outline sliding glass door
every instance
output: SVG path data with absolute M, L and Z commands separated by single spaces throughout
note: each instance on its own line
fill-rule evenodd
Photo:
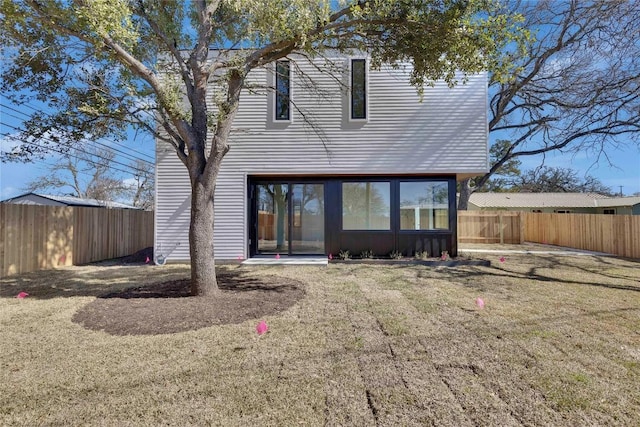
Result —
M 256 186 L 257 194 L 257 206 L 258 240 L 257 249 L 259 253 L 288 253 L 289 247 L 288 243 L 289 239 L 288 232 L 288 198 L 289 200 L 288 184 L 273 183 L 275 184 L 261 184 Z
M 291 184 L 292 201 L 291 222 L 291 250 L 292 254 L 323 254 L 325 250 L 324 243 L 324 184 Z
M 261 254 L 279 254 L 283 255 L 310 254 L 324 254 L 325 250 L 324 243 L 324 214 L 325 210 L 324 195 L 324 184 L 312 183 L 262 183 L 255 186 L 257 225 L 257 252 Z

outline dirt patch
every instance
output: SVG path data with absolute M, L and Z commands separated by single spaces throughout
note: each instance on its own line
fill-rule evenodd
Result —
M 218 284 L 220 289 L 216 294 L 205 297 L 190 297 L 190 284 L 188 279 L 172 280 L 154 284 L 130 288 L 102 295 L 79 310 L 73 317 L 73 321 L 91 330 L 101 330 L 114 335 L 150 335 L 167 334 L 193 330 L 220 324 L 234 324 L 279 313 L 294 305 L 304 296 L 303 283 L 289 278 L 274 276 L 249 277 L 237 272 L 218 273 Z

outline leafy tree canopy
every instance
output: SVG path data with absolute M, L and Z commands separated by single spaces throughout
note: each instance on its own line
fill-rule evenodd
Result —
M 215 80 L 226 91 L 230 74 L 245 76 L 251 70 L 295 51 L 315 56 L 329 49 L 345 50 L 356 49 L 369 51 L 375 64 L 409 61 L 413 63 L 412 82 L 419 88 L 441 77 L 454 85 L 458 69 L 468 74 L 491 68 L 496 76 L 507 75 L 510 65 L 500 53 L 500 48 L 523 37 L 518 18 L 506 12 L 500 2 L 491 0 L 441 1 L 426 0 L 368 1 L 248 0 L 204 1 L 158 0 L 1 0 L 3 40 L 2 53 L 8 60 L 3 72 L 2 92 L 18 103 L 31 95 L 55 110 L 51 115 L 36 114 L 27 124 L 29 135 L 40 136 L 55 128 L 55 142 L 60 143 L 117 134 L 121 137 L 127 125 L 135 124 L 155 134 L 157 117 L 148 112 L 159 110 L 161 124 L 179 142 L 189 140 L 185 133 L 196 118 L 190 108 L 183 107 L 179 93 L 186 93 L 192 107 L 202 95 L 202 86 Z M 37 146 L 21 146 L 17 155 L 23 158 L 39 153 Z M 177 78 L 162 78 L 168 62 L 172 64 Z M 225 107 L 226 97 L 225 91 L 217 100 L 220 107 Z M 214 49 L 219 53 L 212 61 L 208 49 Z M 179 149 L 187 156 L 190 146 Z

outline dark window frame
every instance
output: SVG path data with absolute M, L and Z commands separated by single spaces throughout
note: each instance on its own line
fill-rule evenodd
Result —
M 385 256 L 397 249 L 408 256 L 419 250 L 426 251 L 431 254 L 439 254 L 443 251 L 448 251 L 451 256 L 458 256 L 456 235 L 457 231 L 456 182 L 454 175 L 421 175 L 399 174 L 377 175 L 364 174 L 360 175 L 329 175 L 325 174 L 313 175 L 302 174 L 280 175 L 271 175 L 257 174 L 247 176 L 248 189 L 247 193 L 251 214 L 247 215 L 248 239 L 248 256 L 269 256 L 269 253 L 258 251 L 258 196 L 257 186 L 261 184 L 286 183 L 309 183 L 324 184 L 325 212 L 325 255 L 338 254 L 340 250 L 349 250 L 357 256 L 362 250 L 372 250 L 378 256 Z M 424 181 L 443 181 L 449 181 L 449 229 L 425 230 L 400 230 L 400 218 L 394 207 L 400 205 L 399 182 Z M 391 230 L 344 230 L 342 226 L 342 182 L 391 182 Z
M 291 69 L 290 60 L 277 60 L 275 66 L 275 86 L 274 119 L 277 121 L 291 121 Z M 282 85 L 286 85 L 286 95 L 281 89 Z M 286 65 L 286 71 L 280 68 Z M 283 107 L 281 112 L 279 107 Z M 286 104 L 286 110 L 284 107 Z
M 351 59 L 350 102 L 350 120 L 367 120 L 368 116 L 367 99 L 367 63 L 366 59 Z M 356 69 L 355 64 L 361 64 L 362 77 L 358 79 L 358 86 L 356 89 L 356 81 L 355 77 Z M 355 96 L 358 91 L 358 97 L 361 97 L 360 103 L 362 112 L 358 111 L 358 115 L 356 115 L 356 98 Z
M 381 176 L 363 176 L 351 179 L 341 178 L 340 183 L 339 209 L 340 221 L 339 227 L 341 232 L 356 233 L 360 232 L 367 233 L 387 233 L 389 232 L 403 234 L 435 234 L 452 232 L 457 225 L 452 222 L 452 203 L 452 198 L 455 194 L 455 182 L 450 179 L 442 177 L 427 177 L 393 176 L 389 177 Z M 400 183 L 423 182 L 447 183 L 448 189 L 448 210 L 449 219 L 447 228 L 421 229 L 422 230 L 406 229 L 402 229 L 400 222 Z M 390 183 L 390 218 L 391 220 L 390 229 L 345 229 L 343 222 L 343 195 L 342 184 L 349 183 L 367 183 L 365 182 L 378 183 Z M 453 209 L 456 213 L 458 209 Z

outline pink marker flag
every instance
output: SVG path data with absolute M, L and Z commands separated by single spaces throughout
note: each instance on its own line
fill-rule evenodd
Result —
M 328 257 L 329 260 L 332 260 L 333 258 L 332 254 L 330 253 Z
M 28 296 L 29 296 L 29 294 L 25 292 L 21 291 L 23 292 L 21 292 L 14 298 L 23 299 Z
M 506 259 L 504 256 L 501 256 L 499 259 L 500 262 L 503 263 L 507 260 Z
M 268 327 L 265 321 L 263 320 L 256 326 L 256 330 L 258 334 L 258 335 L 262 335 L 268 331 Z
M 147 256 L 145 262 L 147 265 L 150 261 L 150 257 L 148 256 Z
M 242 255 L 240 255 L 236 258 L 239 260 L 243 260 L 244 259 Z
M 478 297 L 476 300 L 476 305 L 481 309 L 483 309 L 485 304 L 482 298 Z
M 278 254 L 280 253 L 276 254 L 275 259 L 280 259 L 280 254 Z

